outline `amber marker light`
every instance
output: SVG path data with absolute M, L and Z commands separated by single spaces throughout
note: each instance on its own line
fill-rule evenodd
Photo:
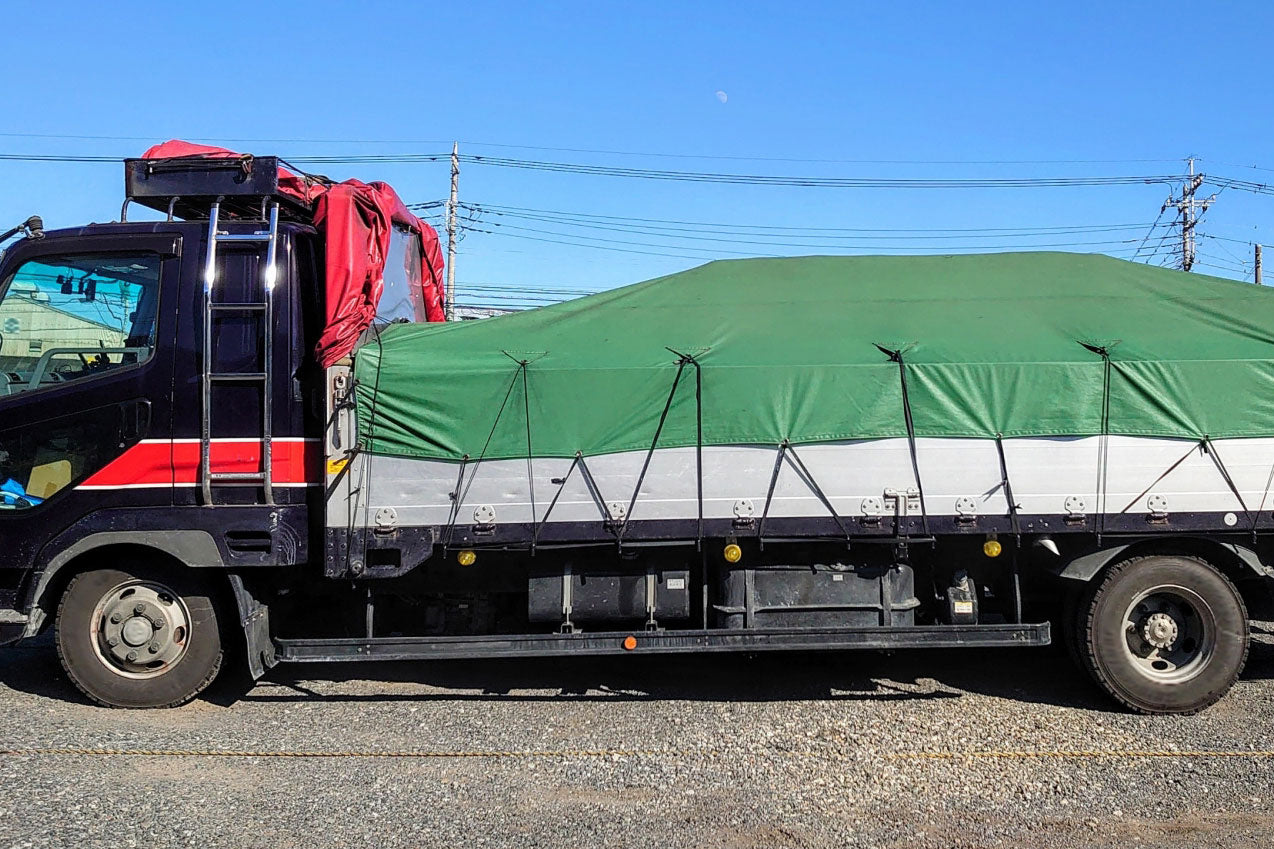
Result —
M 984 542 L 983 549 L 985 555 L 990 558 L 998 557 L 1002 552 L 1002 545 L 997 539 L 989 539 Z
M 634 651 L 637 647 L 637 640 L 634 636 L 630 635 L 625 637 L 622 643 L 623 648 L 628 651 Z
M 457 562 L 463 566 L 472 566 L 476 561 L 476 553 L 472 550 L 465 549 L 467 550 L 462 550 L 457 553 Z
M 741 548 L 736 543 L 730 543 L 725 546 L 723 550 L 723 556 L 726 561 L 730 563 L 736 563 L 740 561 L 742 556 Z

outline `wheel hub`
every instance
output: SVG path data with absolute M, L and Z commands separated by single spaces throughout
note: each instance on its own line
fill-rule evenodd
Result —
M 1177 583 L 1166 583 L 1148 589 L 1131 600 L 1124 614 L 1126 656 L 1138 673 L 1155 682 L 1166 684 L 1189 680 L 1205 668 L 1216 647 L 1217 628 L 1211 608 L 1201 595 L 1193 589 Z
M 1168 649 L 1176 640 L 1179 633 L 1179 626 L 1175 619 L 1167 613 L 1159 612 L 1146 617 L 1141 630 L 1143 639 L 1151 646 L 1157 649 Z
M 162 584 L 147 582 L 132 582 L 115 588 L 104 596 L 96 611 L 97 646 L 99 657 L 117 672 L 130 677 L 150 677 L 161 674 L 185 654 L 190 629 L 188 612 L 178 596 Z
M 127 645 L 135 647 L 147 643 L 154 632 L 151 621 L 141 616 L 136 616 L 130 618 L 123 623 L 121 630 L 122 639 Z

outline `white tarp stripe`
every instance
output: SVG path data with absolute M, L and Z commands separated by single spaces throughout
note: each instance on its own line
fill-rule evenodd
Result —
M 1098 511 L 1098 473 L 1102 441 L 1106 439 L 1105 511 L 1115 514 L 1132 501 L 1131 513 L 1146 512 L 1149 497 L 1162 496 L 1170 512 L 1244 511 L 1211 456 L 1191 440 L 1114 436 L 1062 438 L 1011 438 L 1003 441 L 1010 482 L 1022 514 L 1065 515 L 1068 498 L 1090 515 Z M 355 510 L 355 523 L 367 522 L 379 507 L 393 507 L 401 524 L 443 524 L 449 521 L 459 462 L 359 454 L 353 460 L 345 485 L 329 502 L 329 525 L 344 525 L 346 507 Z M 885 490 L 916 487 L 906 438 L 796 445 L 801 460 L 842 516 L 863 516 L 865 499 L 882 497 Z M 1002 485 L 999 455 L 994 440 L 921 437 L 916 441 L 927 512 L 934 516 L 957 516 L 970 499 L 978 515 L 1006 515 L 1009 509 Z M 761 514 L 777 454 L 776 446 L 704 446 L 704 518 L 734 518 L 736 506 Z M 495 507 L 497 522 L 532 522 L 526 458 L 467 463 L 458 523 L 470 523 L 476 507 Z M 654 451 L 632 519 L 694 518 L 697 514 L 695 447 L 681 447 Z M 1214 440 L 1248 509 L 1254 510 L 1267 501 L 1274 465 L 1274 438 Z M 584 458 L 605 500 L 627 507 L 647 452 L 635 451 Z M 822 516 L 828 512 L 790 463 L 784 462 L 768 514 L 774 517 Z M 549 521 L 597 521 L 601 515 L 577 468 L 560 494 Z M 542 517 L 573 461 L 569 458 L 534 458 L 535 520 Z M 1160 481 L 1155 480 L 1184 455 L 1187 459 Z

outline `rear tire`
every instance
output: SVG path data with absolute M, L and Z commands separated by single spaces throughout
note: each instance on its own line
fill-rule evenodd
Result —
M 62 597 L 56 616 L 56 646 L 60 661 L 74 685 L 90 699 L 105 706 L 128 708 L 176 707 L 192 699 L 211 683 L 220 669 L 223 654 L 216 606 L 204 578 L 188 571 L 140 565 L 120 569 L 100 569 L 75 575 Z
M 1110 567 L 1083 598 L 1078 611 L 1076 641 L 1083 667 L 1104 690 L 1126 707 L 1141 713 L 1186 714 L 1198 712 L 1216 702 L 1229 690 L 1243 669 L 1248 653 L 1248 620 L 1243 600 L 1231 582 L 1211 565 L 1191 556 L 1165 555 L 1130 559 Z

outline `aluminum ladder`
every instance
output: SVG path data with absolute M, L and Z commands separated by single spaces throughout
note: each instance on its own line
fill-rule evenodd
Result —
M 201 378 L 201 430 L 200 479 L 204 505 L 213 505 L 213 487 L 218 486 L 242 486 L 246 484 L 259 484 L 269 505 L 274 505 L 272 466 L 272 440 L 273 292 L 277 277 L 277 258 L 279 206 L 276 202 L 268 208 L 268 229 L 242 234 L 232 234 L 219 231 L 220 197 L 210 208 L 207 236 L 207 249 L 203 277 L 203 332 Z M 252 472 L 213 472 L 211 458 L 213 435 L 213 388 L 220 384 L 254 384 L 260 389 L 262 408 L 259 470 Z M 261 277 L 261 301 L 221 302 L 215 299 L 218 245 L 229 242 L 253 242 L 266 244 L 266 261 Z M 260 319 L 262 372 L 219 372 L 213 370 L 214 323 L 219 316 L 226 313 L 255 315 Z

